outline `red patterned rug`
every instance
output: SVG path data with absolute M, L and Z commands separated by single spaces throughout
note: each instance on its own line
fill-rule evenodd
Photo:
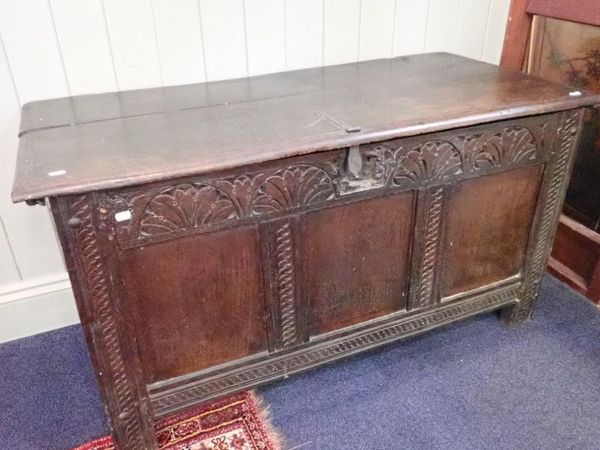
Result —
M 244 392 L 216 400 L 187 410 L 174 416 L 159 421 L 156 425 L 157 438 L 160 450 L 280 450 L 281 446 L 279 435 L 270 424 L 267 411 L 258 397 L 251 392 Z M 72 450 L 116 450 L 110 435 L 79 446 Z

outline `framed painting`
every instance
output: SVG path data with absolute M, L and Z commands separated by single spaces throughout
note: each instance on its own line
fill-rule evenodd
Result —
M 532 23 L 532 30 L 529 48 L 525 63 L 526 72 L 542 78 L 572 87 L 574 91 L 584 89 L 600 93 L 600 27 L 551 18 L 535 16 Z M 598 109 L 587 110 L 584 129 L 565 203 L 564 213 L 595 232 L 600 231 L 600 115 Z

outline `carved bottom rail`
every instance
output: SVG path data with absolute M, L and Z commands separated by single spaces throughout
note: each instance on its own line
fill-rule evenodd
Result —
M 339 338 L 334 337 L 282 356 L 272 357 L 240 369 L 222 373 L 211 377 L 206 375 L 195 381 L 193 376 L 186 376 L 187 382 L 177 388 L 169 389 L 169 385 L 180 383 L 176 378 L 169 383 L 161 383 L 149 386 L 151 402 L 156 416 L 162 417 L 194 404 L 294 373 L 387 343 L 412 336 L 469 316 L 501 308 L 517 302 L 517 286 L 513 285 L 494 292 L 476 295 L 458 302 L 439 307 L 433 310 L 399 318 L 387 323 L 361 330 Z

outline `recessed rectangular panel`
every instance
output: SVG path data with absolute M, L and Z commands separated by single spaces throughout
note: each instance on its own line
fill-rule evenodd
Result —
M 128 299 L 142 362 L 148 383 L 195 371 L 266 350 L 266 331 L 264 315 L 264 300 L 257 229 L 255 225 L 207 234 L 202 234 L 124 251 L 122 255 L 122 266 L 129 295 Z
M 304 248 L 303 257 L 305 282 L 304 287 L 306 301 L 310 301 L 312 314 L 309 325 L 313 335 L 338 329 L 404 309 L 406 304 L 413 209 L 413 193 L 405 193 L 322 210 L 308 214 L 304 218 L 302 241 Z
M 530 228 L 534 215 L 537 195 L 542 172 L 541 166 L 536 165 L 460 182 L 451 192 L 447 205 L 448 211 L 445 245 L 445 258 L 442 291 L 442 296 L 445 297 L 476 289 L 518 274 L 523 266 Z

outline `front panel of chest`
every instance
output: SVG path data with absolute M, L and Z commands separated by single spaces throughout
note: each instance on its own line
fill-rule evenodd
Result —
M 200 176 L 109 192 L 102 196 L 118 248 L 118 265 L 123 311 L 135 336 L 146 382 L 153 387 L 168 380 L 183 380 L 191 373 L 206 374 L 218 373 L 343 337 L 348 333 L 462 300 L 480 292 L 518 285 L 527 261 L 527 251 L 536 217 L 544 171 L 550 161 L 562 115 L 547 115 L 364 145 L 283 160 L 205 176 Z

